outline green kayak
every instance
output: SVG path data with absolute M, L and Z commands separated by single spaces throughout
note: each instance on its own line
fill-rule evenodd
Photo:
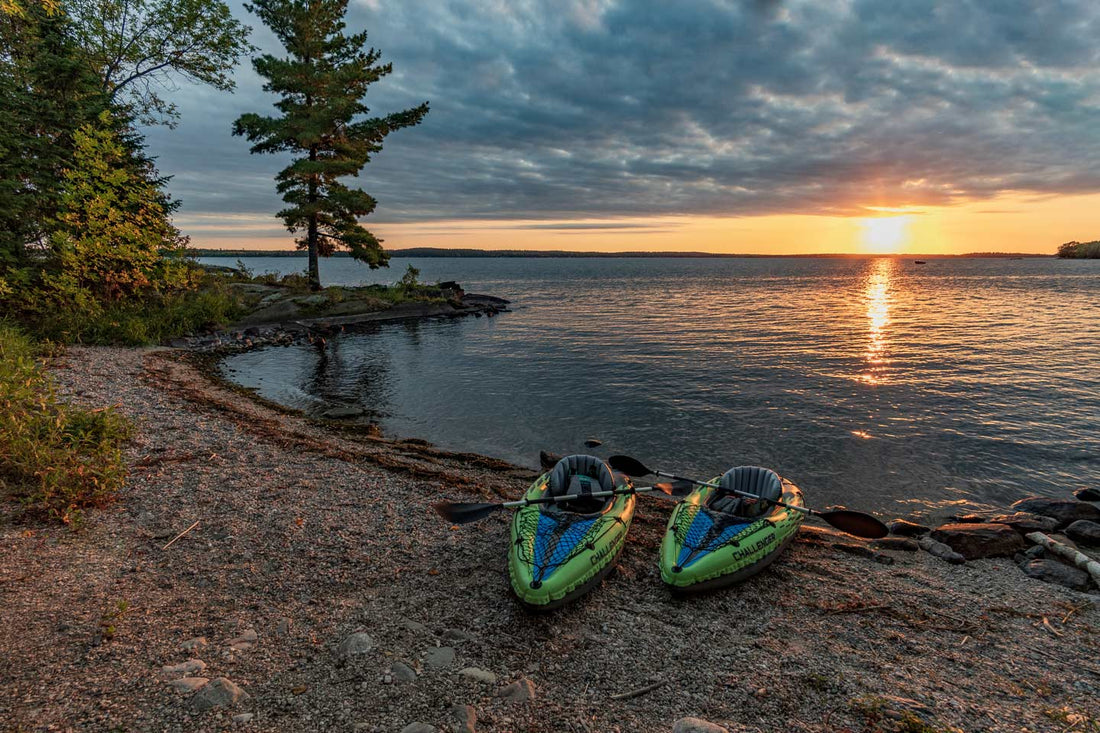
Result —
M 683 500 L 672 513 L 660 550 L 660 568 L 662 580 L 676 591 L 687 592 L 703 591 L 736 583 L 761 571 L 777 558 L 794 537 L 804 518 L 803 513 L 763 501 L 739 497 L 727 491 L 737 490 L 799 506 L 804 506 L 803 494 L 799 488 L 770 470 L 751 466 L 743 466 L 732 469 L 722 476 L 711 481 L 723 488 L 700 487 Z
M 512 522 L 509 555 L 509 572 L 514 591 L 523 603 L 533 609 L 550 610 L 578 598 L 597 584 L 611 569 L 623 546 L 634 512 L 636 499 L 632 492 L 601 498 L 587 495 L 596 492 L 632 488 L 629 479 L 621 476 L 618 481 L 604 462 L 593 456 L 573 455 L 561 459 L 552 470 L 535 481 L 524 496 L 527 500 L 566 495 L 581 495 L 576 499 L 553 503 L 527 505 L 515 514 Z

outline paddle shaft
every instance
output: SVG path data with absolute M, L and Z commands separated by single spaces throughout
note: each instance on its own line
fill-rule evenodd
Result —
M 506 507 L 516 507 L 537 504 L 547 504 L 568 501 L 584 497 L 598 498 L 602 498 L 615 495 L 624 495 L 656 490 L 656 487 L 651 486 L 649 487 L 637 487 L 625 490 L 618 490 L 594 492 L 587 494 L 571 494 L 535 499 L 522 499 L 503 503 L 499 506 Z
M 807 515 L 820 514 L 817 511 L 801 506 L 794 505 L 780 501 L 768 499 L 742 491 L 729 489 L 723 489 L 719 484 L 678 476 L 670 473 L 654 470 L 650 471 L 656 476 L 670 478 L 674 480 L 687 481 L 695 485 L 708 487 L 722 490 L 744 498 L 752 498 L 763 501 L 797 511 Z

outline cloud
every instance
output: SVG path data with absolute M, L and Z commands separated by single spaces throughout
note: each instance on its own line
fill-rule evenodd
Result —
M 432 111 L 420 127 L 395 132 L 361 177 L 361 185 L 381 202 L 373 219 L 384 221 L 487 219 L 557 220 L 701 214 L 739 216 L 780 213 L 858 214 L 870 206 L 935 206 L 1016 191 L 1050 194 L 1100 191 L 1100 43 L 1100 7 L 1096 3 L 1010 0 L 995 3 L 871 0 L 834 1 L 668 0 L 358 0 L 348 15 L 351 29 L 366 27 L 396 71 L 371 89 L 367 102 L 379 114 L 431 100 Z M 271 111 L 271 100 L 250 68 L 241 68 L 235 96 L 185 85 L 176 96 L 184 118 L 178 130 L 151 130 L 149 145 L 188 213 L 271 213 L 281 207 L 271 178 L 286 159 L 249 155 L 247 142 L 229 137 L 230 122 L 243 111 Z M 270 34 L 257 27 L 255 42 L 278 53 Z

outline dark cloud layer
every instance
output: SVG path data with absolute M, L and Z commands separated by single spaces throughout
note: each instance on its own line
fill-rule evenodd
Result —
M 783 2 L 752 0 L 375 0 L 360 2 L 349 13 L 352 28 L 366 27 L 396 72 L 372 89 L 367 102 L 380 114 L 430 99 L 432 111 L 420 127 L 396 132 L 363 176 L 363 186 L 380 200 L 377 220 L 484 219 L 562 219 L 676 214 L 853 213 L 868 205 L 935 205 L 1011 191 L 1074 193 L 1100 191 L 1100 42 L 1100 5 L 1094 2 L 879 0 Z M 229 137 L 230 122 L 243 111 L 267 111 L 271 101 L 248 66 L 239 70 L 235 96 L 187 86 L 175 94 L 184 117 L 178 130 L 151 130 L 149 141 L 187 214 L 270 213 L 278 207 L 271 176 L 282 164 L 270 156 L 249 156 L 246 142 Z M 257 27 L 255 42 L 274 51 L 272 36 Z

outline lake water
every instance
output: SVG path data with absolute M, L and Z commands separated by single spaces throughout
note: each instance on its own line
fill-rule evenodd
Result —
M 306 345 L 266 348 L 228 358 L 221 364 L 226 376 L 278 402 L 313 412 L 348 404 L 366 407 L 389 435 L 423 438 L 448 449 L 479 452 L 536 467 L 538 451 L 585 452 L 582 441 L 591 435 L 604 441 L 604 454 L 629 453 L 656 467 L 708 478 L 740 463 L 771 467 L 803 487 L 812 506 L 840 504 L 894 514 L 943 516 L 960 508 L 1001 506 L 1029 494 L 1064 496 L 1083 486 L 1100 487 L 1100 261 L 980 259 L 934 260 L 919 266 L 910 259 L 432 259 L 392 261 L 390 270 L 371 271 L 346 258 L 322 262 L 322 277 L 329 284 L 393 281 L 412 263 L 425 281 L 457 280 L 469 290 L 510 298 L 515 312 L 492 317 L 372 325 L 331 339 L 324 348 Z M 305 259 L 257 258 L 245 261 L 256 272 L 301 270 Z

